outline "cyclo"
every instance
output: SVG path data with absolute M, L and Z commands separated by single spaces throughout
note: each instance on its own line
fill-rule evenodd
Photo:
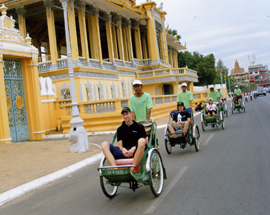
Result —
M 238 102 L 240 98 L 241 99 L 241 103 L 239 104 L 240 103 L 236 103 L 235 104 L 234 99 L 231 104 L 231 107 L 232 115 L 236 109 L 237 110 L 240 112 L 240 110 L 243 110 L 245 113 L 245 102 L 243 98 L 242 99 L 242 95 L 237 96 L 236 94 L 235 94 L 234 98 L 236 95 L 237 97 Z
M 214 116 L 207 116 L 206 109 L 207 104 L 210 104 L 207 102 L 205 102 L 203 108 L 203 110 L 201 114 L 201 122 L 202 130 L 205 131 L 205 126 L 208 126 L 209 124 L 214 128 L 216 126 L 221 125 L 223 130 L 225 127 L 224 118 L 223 113 L 221 109 L 221 103 L 218 101 L 213 101 L 213 105 L 214 104 L 218 107 L 216 115 L 216 117 Z
M 165 127 L 164 133 L 164 137 L 165 147 L 168 154 L 171 154 L 172 150 L 172 149 L 176 144 L 180 144 L 180 146 L 183 150 L 189 144 L 191 147 L 193 144 L 197 153 L 199 151 L 200 143 L 200 134 L 198 126 L 194 124 L 194 120 L 193 111 L 189 109 L 183 110 L 191 115 L 191 119 L 193 123 L 193 128 L 190 122 L 188 122 L 189 124 L 187 133 L 183 132 L 183 129 L 179 129 L 174 132 L 176 133 L 170 133 L 167 125 L 166 129 Z M 169 123 L 171 122 L 175 114 L 176 116 L 179 114 L 179 110 L 175 110 L 171 112 L 170 113 L 169 119 Z M 192 130 L 193 132 L 190 131 Z
M 223 113 L 224 116 L 225 114 L 227 118 L 228 116 L 228 107 L 226 101 L 228 100 L 225 98 L 220 100 L 224 103 L 223 104 L 220 108 L 220 111 L 224 112 Z
M 130 171 L 130 167 L 136 167 L 132 165 L 133 161 L 133 158 L 121 159 L 116 160 L 116 166 L 110 166 L 105 157 L 105 156 L 101 159 L 100 166 L 98 169 L 100 174 L 100 183 L 103 193 L 109 198 L 113 198 L 116 194 L 119 186 L 123 184 L 128 184 L 130 189 L 134 191 L 141 186 L 150 185 L 151 190 L 153 194 L 157 197 L 162 193 L 164 183 L 164 179 L 167 179 L 166 175 L 166 171 L 160 154 L 157 148 L 157 140 L 156 136 L 157 132 L 157 126 L 155 122 L 142 121 L 144 122 L 137 122 L 144 125 L 147 137 L 146 139 L 147 147 L 144 152 L 143 157 L 139 165 L 135 169 L 133 175 Z M 112 144 L 114 144 L 117 134 L 115 134 L 113 140 Z

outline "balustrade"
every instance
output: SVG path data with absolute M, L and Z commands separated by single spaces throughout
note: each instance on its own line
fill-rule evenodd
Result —
M 104 113 L 111 112 L 115 112 L 116 110 L 116 106 L 114 101 L 112 102 L 104 102 L 92 104 L 86 104 L 84 105 L 85 109 L 85 113 L 87 114 Z
M 67 58 L 64 58 L 56 60 L 58 61 L 58 64 L 59 68 L 67 68 L 68 66 L 68 59 Z
M 38 71 L 40 72 L 49 71 L 51 66 L 51 62 L 49 61 L 45 62 L 38 63 Z

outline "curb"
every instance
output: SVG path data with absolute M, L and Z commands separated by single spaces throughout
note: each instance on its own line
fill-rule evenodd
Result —
M 39 178 L 30 182 L 24 184 L 0 194 L 0 206 L 8 202 L 24 195 L 30 192 L 48 184 L 64 177 L 87 166 L 94 164 L 94 163 L 102 158 L 103 154 L 102 152 L 100 153 L 95 155 L 89 158 L 83 160 L 79 162 L 62 169 L 54 172 L 45 176 Z M 99 146 L 97 147 L 101 148 L 99 145 L 95 144 L 92 145 Z

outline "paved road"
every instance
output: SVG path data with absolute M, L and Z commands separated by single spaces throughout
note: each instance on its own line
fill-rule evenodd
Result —
M 171 155 L 166 154 L 164 144 L 161 144 L 161 154 L 165 164 L 168 178 L 165 182 L 163 193 L 157 199 L 153 195 L 148 185 L 133 192 L 127 188 L 119 188 L 117 196 L 110 200 L 102 194 L 97 168 L 99 163 L 84 169 L 34 192 L 4 205 L 0 209 L 0 215 L 18 215 L 22 214 L 33 215 L 51 214 L 55 215 L 110 214 L 151 214 L 216 215 L 237 215 L 242 214 L 249 215 L 270 214 L 270 155 L 270 146 L 269 142 L 270 136 L 270 113 L 269 109 L 270 96 L 268 93 L 266 97 L 260 97 L 246 104 L 246 112 L 230 114 L 225 121 L 225 129 L 206 127 L 206 132 L 201 132 L 201 149 L 196 153 L 194 147 L 189 147 L 183 150 L 175 146 Z M 163 143 L 163 129 L 158 131 L 159 143 Z M 195 122 L 200 125 L 200 117 L 196 116 Z M 102 137 L 95 137 L 94 141 L 101 142 Z M 104 139 L 111 139 L 109 135 Z

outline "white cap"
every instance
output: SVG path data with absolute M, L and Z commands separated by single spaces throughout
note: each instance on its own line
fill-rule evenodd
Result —
M 234 86 L 237 88 L 238 86 L 239 85 Z
M 142 82 L 140 80 L 136 80 L 133 82 L 133 86 L 136 85 L 142 85 Z
M 181 87 L 185 86 L 183 87 L 187 87 L 187 85 L 184 81 L 181 86 Z
M 209 88 L 210 90 L 210 88 L 214 88 L 214 85 L 210 85 Z
M 211 98 L 208 99 L 209 101 L 213 99 Z
M 217 87 L 218 90 L 222 89 L 220 88 L 222 87 Z

